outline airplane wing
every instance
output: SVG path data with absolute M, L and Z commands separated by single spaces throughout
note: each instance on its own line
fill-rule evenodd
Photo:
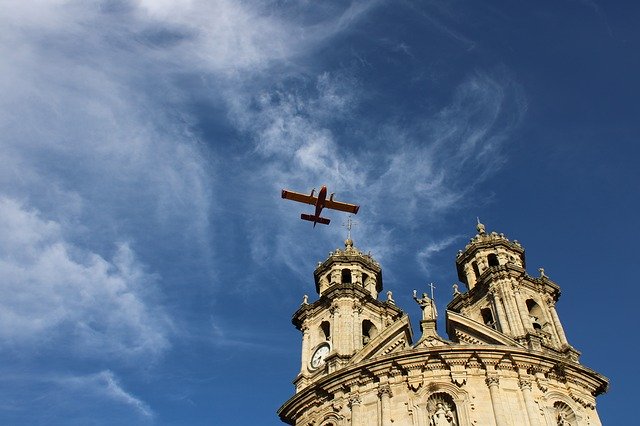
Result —
M 286 190 L 282 190 L 282 198 L 308 204 L 315 205 L 317 201 L 317 197 L 309 195 L 291 191 Z
M 357 213 L 359 209 L 359 205 L 350 204 L 346 203 L 329 200 L 325 200 L 325 207 L 331 209 L 357 214 Z

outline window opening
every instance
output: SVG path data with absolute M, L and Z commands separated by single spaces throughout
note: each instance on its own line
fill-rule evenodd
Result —
M 476 280 L 478 280 L 480 276 L 480 273 L 477 262 L 475 261 L 473 261 L 472 264 L 472 268 L 475 275 Z
M 320 326 L 321 330 L 325 340 L 329 341 L 330 339 L 330 323 L 327 321 L 323 321 Z
M 532 324 L 532 327 L 537 330 L 542 330 L 542 321 L 543 319 L 542 310 L 538 304 L 532 299 L 526 300 L 526 304 L 529 314 L 530 319 Z
M 485 325 L 495 329 L 496 327 L 495 320 L 494 320 L 492 312 L 490 308 L 483 308 L 482 310 L 481 308 L 481 313 L 483 322 Z
M 342 272 L 342 283 L 344 284 L 348 284 L 352 283 L 351 276 L 351 270 L 349 269 L 343 269 Z
M 492 253 L 493 254 L 489 254 L 487 258 L 489 267 L 499 266 L 499 261 L 497 255 Z
M 367 344 L 371 339 L 377 335 L 377 329 L 373 323 L 369 320 L 363 320 L 362 325 L 362 342 L 363 346 Z

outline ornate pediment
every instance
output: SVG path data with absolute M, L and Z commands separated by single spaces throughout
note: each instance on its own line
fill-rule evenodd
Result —
M 508 336 L 490 327 L 449 310 L 447 312 L 447 331 L 449 335 L 460 343 L 476 345 L 502 345 L 520 347 L 524 346 Z
M 378 335 L 371 339 L 364 347 L 351 358 L 349 365 L 357 364 L 363 361 L 392 353 L 401 351 L 410 348 L 412 343 L 412 333 L 408 316 L 405 315 L 393 323 L 385 329 Z

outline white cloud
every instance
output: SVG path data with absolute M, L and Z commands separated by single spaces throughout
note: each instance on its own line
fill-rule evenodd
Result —
M 526 104 L 517 86 L 501 70 L 494 73 L 473 73 L 460 83 L 449 104 L 418 122 L 402 126 L 393 123 L 370 123 L 380 129 L 368 154 L 357 149 L 357 141 L 342 142 L 337 140 L 331 130 L 333 123 L 349 121 L 359 99 L 357 82 L 324 73 L 319 76 L 315 89 L 303 95 L 298 91 L 262 93 L 253 103 L 246 99 L 235 104 L 237 117 L 255 137 L 257 153 L 263 157 L 267 166 L 261 172 L 260 184 L 269 183 L 275 190 L 286 187 L 301 191 L 309 191 L 312 185 L 325 184 L 340 191 L 336 199 L 361 202 L 363 206 L 357 218 L 363 223 L 354 235 L 366 242 L 379 260 L 397 253 L 401 246 L 404 233 L 422 224 L 432 223 L 444 214 L 473 201 L 474 187 L 499 168 L 504 160 L 502 148 L 526 110 Z M 298 265 L 305 263 L 306 250 L 293 253 L 290 247 L 303 244 L 296 237 L 296 228 L 276 225 L 280 230 L 277 236 L 259 235 L 266 232 L 264 225 L 252 230 L 253 240 L 275 248 L 275 256 L 292 269 L 303 275 Z M 334 243 L 344 237 L 345 231 L 338 226 L 334 226 L 318 237 Z M 286 220 L 292 220 L 292 205 L 274 199 L 274 206 Z M 428 254 L 423 253 L 423 268 Z
M 416 258 L 423 271 L 429 273 L 433 273 L 432 268 L 432 263 L 433 257 L 449 247 L 461 238 L 461 235 L 453 235 L 439 240 L 430 242 L 417 253 Z
M 0 340 L 5 347 L 68 345 L 79 354 L 106 358 L 157 355 L 167 347 L 171 324 L 162 311 L 148 306 L 156 279 L 144 271 L 127 244 L 120 244 L 113 258 L 109 260 L 65 241 L 60 224 L 40 217 L 39 212 L 26 209 L 16 201 L 3 197 L 0 201 L 0 291 L 3 295 L 0 301 Z
M 93 396 L 105 400 L 129 407 L 134 410 L 137 414 L 147 418 L 153 418 L 154 414 L 151 408 L 143 401 L 123 388 L 115 374 L 109 370 L 104 370 L 94 374 L 45 377 L 41 380 L 45 382 L 52 382 L 62 388 L 63 392 L 68 394 L 69 397 L 75 397 L 72 395 L 81 395 L 80 398 L 85 399 Z

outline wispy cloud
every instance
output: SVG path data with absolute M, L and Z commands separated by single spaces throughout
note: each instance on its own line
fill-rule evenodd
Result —
M 105 370 L 95 374 L 79 376 L 60 376 L 53 379 L 54 382 L 68 390 L 93 393 L 99 397 L 105 398 L 132 408 L 141 415 L 145 417 L 152 418 L 154 414 L 150 407 L 144 402 L 126 390 L 120 385 L 119 381 L 113 372 L 109 370 Z
M 448 104 L 435 113 L 426 114 L 417 122 L 400 124 L 400 117 L 391 118 L 387 123 L 365 123 L 377 127 L 378 132 L 364 132 L 358 137 L 367 138 L 374 133 L 374 140 L 340 141 L 332 129 L 336 122 L 343 123 L 353 119 L 360 97 L 357 81 L 347 76 L 321 74 L 318 79 L 323 85 L 308 83 L 305 93 L 278 91 L 263 93 L 254 100 L 235 104 L 237 115 L 255 140 L 256 152 L 263 157 L 266 165 L 260 172 L 260 183 L 268 182 L 276 194 L 278 188 L 287 187 L 303 191 L 320 182 L 341 190 L 340 197 L 369 200 L 358 218 L 362 223 L 357 232 L 375 252 L 380 260 L 397 252 L 404 232 L 419 225 L 432 222 L 445 213 L 463 207 L 477 185 L 500 168 L 504 160 L 502 149 L 526 111 L 526 102 L 519 88 L 502 69 L 491 72 L 473 72 L 461 81 Z M 305 250 L 293 252 L 290 248 L 300 244 L 293 229 L 273 224 L 281 230 L 276 236 L 267 236 L 263 226 L 252 230 L 253 240 L 258 242 L 260 247 L 274 247 L 276 257 L 298 272 L 299 265 L 304 264 Z M 345 232 L 337 226 L 318 237 L 335 242 Z M 273 208 L 281 211 L 284 217 L 290 206 L 276 200 Z M 367 143 L 367 152 L 358 148 L 359 142 Z M 264 249 L 258 249 L 254 252 L 264 254 Z
M 444 250 L 448 248 L 462 237 L 462 235 L 453 235 L 440 240 L 430 242 L 417 253 L 416 258 L 422 270 L 427 273 L 433 273 L 433 263 L 432 265 L 433 258 Z
M 148 306 L 156 278 L 146 272 L 136 259 L 135 255 L 126 243 L 119 244 L 112 259 L 106 259 L 95 253 L 65 241 L 59 222 L 43 219 L 36 210 L 28 210 L 14 200 L 2 197 L 0 201 L 0 290 L 3 295 L 0 305 L 0 339 L 5 347 L 21 348 L 38 346 L 51 348 L 60 345 L 70 346 L 84 356 L 126 359 L 130 357 L 157 355 L 167 347 L 172 323 L 161 309 Z

